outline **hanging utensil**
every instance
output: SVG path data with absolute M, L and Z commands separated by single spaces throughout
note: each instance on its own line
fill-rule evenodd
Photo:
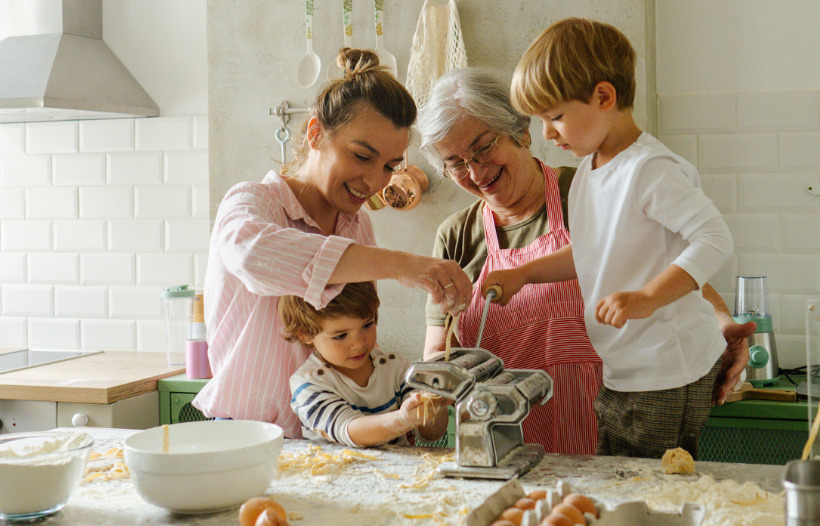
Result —
M 352 23 L 352 14 L 353 0 L 343 0 L 342 11 L 344 47 L 352 48 L 352 36 L 353 32 Z M 334 58 L 327 70 L 327 77 L 329 81 L 340 79 L 343 75 L 343 69 L 338 66 Z
M 384 0 L 375 0 L 374 5 L 374 13 L 376 41 L 375 51 L 379 57 L 380 64 L 386 67 L 391 74 L 397 77 L 397 64 L 395 56 L 386 49 L 383 42 L 383 33 L 382 20 L 384 12 Z
M 314 84 L 318 78 L 321 68 L 321 61 L 319 56 L 313 49 L 313 8 L 314 0 L 305 0 L 306 13 L 305 17 L 306 25 L 306 31 L 307 51 L 299 63 L 297 71 L 297 79 L 299 84 L 304 88 L 308 87 Z
M 275 131 L 275 135 L 276 141 L 280 143 L 282 162 L 283 166 L 287 162 L 286 155 L 286 145 L 290 138 L 290 132 L 288 128 L 284 125 Z

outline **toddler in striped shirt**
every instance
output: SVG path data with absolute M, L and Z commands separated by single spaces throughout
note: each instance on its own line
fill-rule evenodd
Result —
M 410 363 L 399 354 L 383 352 L 376 344 L 379 300 L 373 282 L 349 283 L 325 308 L 318 310 L 298 296 L 283 296 L 278 306 L 284 325 L 284 337 L 289 341 L 296 341 L 315 348 L 310 358 L 290 377 L 291 407 L 301 421 L 303 437 L 309 439 L 324 439 L 354 447 L 366 447 L 389 443 L 408 445 L 407 433 L 413 431 L 425 440 L 438 440 L 446 430 L 449 416 L 444 407 L 449 401 L 440 398 L 425 408 L 420 393 L 411 390 L 403 380 Z

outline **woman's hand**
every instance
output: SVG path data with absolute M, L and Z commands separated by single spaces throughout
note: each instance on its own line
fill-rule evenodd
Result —
M 470 304 L 472 293 L 472 283 L 464 271 L 455 261 L 423 256 L 407 254 L 399 270 L 398 281 L 405 286 L 424 290 L 432 296 L 433 303 L 440 305 L 443 312 L 448 312 L 454 316 L 465 310 Z
M 496 286 L 501 288 L 501 295 L 496 297 L 493 301 L 503 306 L 507 304 L 510 300 L 527 282 L 520 266 L 519 268 L 508 269 L 489 272 L 482 286 L 481 291 L 483 297 L 486 297 L 490 288 Z

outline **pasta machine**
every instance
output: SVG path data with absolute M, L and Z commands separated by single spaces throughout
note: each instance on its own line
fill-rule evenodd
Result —
M 544 405 L 553 395 L 552 378 L 542 370 L 520 369 L 504 369 L 502 360 L 488 351 L 478 348 L 454 348 L 447 362 L 442 355 L 431 361 L 414 362 L 409 368 L 405 377 L 407 385 L 453 400 L 455 404 L 456 424 L 455 428 L 456 446 L 456 461 L 440 464 L 439 471 L 446 476 L 498 479 L 508 479 L 526 472 L 542 458 L 545 451 L 541 444 L 524 444 L 521 424 L 533 404 Z

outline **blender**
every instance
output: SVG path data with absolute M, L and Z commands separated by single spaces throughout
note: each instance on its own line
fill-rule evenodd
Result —
M 768 309 L 768 301 L 767 280 L 766 276 L 736 276 L 735 312 L 734 319 L 738 324 L 753 321 L 757 324 L 757 329 L 748 339 L 750 358 L 746 369 L 747 379 L 755 388 L 776 383 L 780 379 L 775 340 L 771 316 Z

